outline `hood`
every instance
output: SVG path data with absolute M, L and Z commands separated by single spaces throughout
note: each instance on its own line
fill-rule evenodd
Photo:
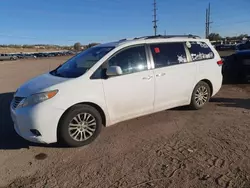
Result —
M 64 82 L 71 79 L 67 78 L 66 78 L 54 76 L 49 73 L 47 73 L 42 75 L 41 75 L 30 80 L 25 83 L 20 87 L 18 89 L 15 95 L 18 96 L 22 97 L 26 97 L 30 95 L 44 91 L 47 88 L 58 84 Z

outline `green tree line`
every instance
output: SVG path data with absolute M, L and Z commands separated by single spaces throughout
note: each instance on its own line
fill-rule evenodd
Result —
M 211 41 L 215 41 L 226 40 L 224 39 L 229 40 L 242 40 L 243 38 L 247 38 L 250 36 L 247 34 L 241 34 L 237 36 L 226 37 L 222 37 L 219 33 L 210 33 L 208 37 L 209 40 Z

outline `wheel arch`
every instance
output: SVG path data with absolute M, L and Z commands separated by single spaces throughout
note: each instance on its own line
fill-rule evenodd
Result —
M 94 103 L 90 102 L 80 102 L 71 106 L 66 110 L 64 112 L 61 116 L 58 122 L 57 128 L 56 131 L 57 142 L 68 145 L 69 146 L 82 146 L 81 144 L 77 144 L 72 142 L 72 141 L 67 140 L 67 138 L 63 138 L 61 130 L 66 130 L 64 129 L 60 129 L 61 125 L 62 126 L 66 124 L 62 124 L 63 121 L 66 116 L 67 113 L 74 107 L 76 107 L 82 105 L 86 105 L 90 106 L 94 108 L 99 112 L 101 116 L 101 120 L 103 125 L 96 129 L 98 131 L 94 131 L 98 133 L 93 137 L 90 137 L 90 139 L 89 139 L 84 141 L 87 143 L 83 144 L 84 145 L 89 144 L 91 142 L 97 137 L 100 132 L 102 128 L 102 126 L 106 126 L 106 118 L 105 113 L 102 108 L 98 105 Z M 93 138 L 92 141 L 91 138 Z
M 104 110 L 98 105 L 94 103 L 90 102 L 79 102 L 81 103 L 77 103 L 67 108 L 67 110 L 65 110 L 65 111 L 61 116 L 58 122 L 57 131 L 57 135 L 58 133 L 58 128 L 60 123 L 63 119 L 63 117 L 67 114 L 69 110 L 78 105 L 88 105 L 93 107 L 100 113 L 102 120 L 103 127 L 104 126 L 106 126 L 107 120 Z
M 212 97 L 213 93 L 213 86 L 210 80 L 206 79 L 201 79 L 203 80 L 200 80 L 197 84 L 202 81 L 208 84 L 210 88 L 211 94 Z

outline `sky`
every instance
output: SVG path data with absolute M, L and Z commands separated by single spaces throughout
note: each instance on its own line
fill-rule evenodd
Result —
M 0 0 L 0 44 L 49 44 L 72 45 L 76 42 L 83 44 L 87 44 L 93 42 L 98 42 L 102 43 L 121 39 L 149 35 L 153 35 L 153 0 Z M 211 4 L 211 19 L 212 23 L 210 32 L 217 32 L 224 36 L 229 36 L 243 34 L 250 34 L 250 0 L 157 0 L 158 34 L 164 34 L 164 30 L 168 34 L 195 34 L 204 37 L 205 31 L 205 11 L 210 1 Z

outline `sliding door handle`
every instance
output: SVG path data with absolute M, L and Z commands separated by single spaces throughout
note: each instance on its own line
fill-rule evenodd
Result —
M 150 75 L 146 77 L 141 78 L 144 80 L 149 80 L 153 78 L 153 77 L 154 76 Z
M 158 77 L 165 76 L 167 74 L 165 73 L 160 73 L 155 76 Z

